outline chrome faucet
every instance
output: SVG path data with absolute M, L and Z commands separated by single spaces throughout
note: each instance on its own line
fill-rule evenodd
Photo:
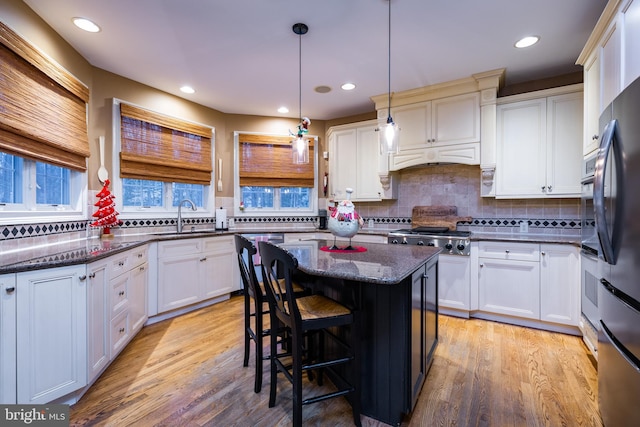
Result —
M 182 207 L 185 202 L 190 204 L 192 210 L 196 212 L 197 208 L 193 201 L 189 199 L 184 199 L 179 202 L 178 208 L 177 225 L 177 233 L 182 233 L 182 228 L 183 228 L 181 211 Z

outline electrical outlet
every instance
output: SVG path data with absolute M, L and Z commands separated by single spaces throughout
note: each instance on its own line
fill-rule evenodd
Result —
M 528 232 L 528 221 L 521 221 L 519 225 L 520 227 L 520 232 L 524 233 Z

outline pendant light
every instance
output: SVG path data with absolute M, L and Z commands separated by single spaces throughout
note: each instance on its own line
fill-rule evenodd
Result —
M 302 117 L 302 55 L 301 40 L 302 36 L 308 32 L 308 26 L 303 23 L 295 23 L 292 28 L 293 32 L 299 36 L 299 114 L 300 122 L 298 126 L 298 131 L 296 137 L 292 142 L 292 155 L 294 164 L 305 164 L 309 163 L 309 140 L 303 136 L 308 132 L 308 127 L 311 121 L 306 117 Z
M 398 142 L 399 128 L 394 121 L 391 115 L 391 0 L 387 0 L 389 4 L 388 9 L 388 111 L 387 109 L 388 116 L 385 124 L 378 128 L 380 145 L 382 153 L 387 154 L 398 153 Z

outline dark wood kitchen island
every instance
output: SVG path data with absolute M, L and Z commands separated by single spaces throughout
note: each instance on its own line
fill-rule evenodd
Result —
M 367 251 L 327 252 L 320 248 L 332 246 L 333 241 L 323 240 L 307 240 L 278 245 L 292 253 L 298 260 L 303 282 L 330 297 L 353 304 L 360 310 L 361 328 L 361 403 L 363 415 L 393 425 L 399 425 L 405 415 L 412 411 L 431 363 L 437 340 L 437 266 L 439 249 L 425 246 L 413 246 L 366 243 L 356 247 L 364 247 Z

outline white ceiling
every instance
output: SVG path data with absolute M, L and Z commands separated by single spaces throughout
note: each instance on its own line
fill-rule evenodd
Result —
M 94 66 L 226 113 L 278 116 L 276 108 L 285 104 L 290 110 L 286 117 L 299 117 L 299 38 L 292 30 L 293 23 L 302 22 L 309 26 L 309 32 L 302 37 L 302 115 L 322 121 L 375 110 L 370 97 L 388 93 L 388 0 L 23 0 Z M 391 0 L 391 91 L 401 91 L 470 76 L 475 73 L 506 67 L 506 83 L 510 84 L 568 73 L 581 70 L 574 63 L 606 4 L 603 0 Z M 101 32 L 92 34 L 81 31 L 72 24 L 71 17 L 90 18 L 102 28 Z M 520 50 L 512 47 L 517 39 L 530 34 L 541 35 L 541 41 L 532 47 Z M 196 88 L 196 94 L 184 95 L 178 90 L 185 83 Z M 353 81 L 358 87 L 349 93 L 340 89 L 340 84 Z M 313 91 L 321 85 L 331 86 L 332 91 L 323 95 Z

